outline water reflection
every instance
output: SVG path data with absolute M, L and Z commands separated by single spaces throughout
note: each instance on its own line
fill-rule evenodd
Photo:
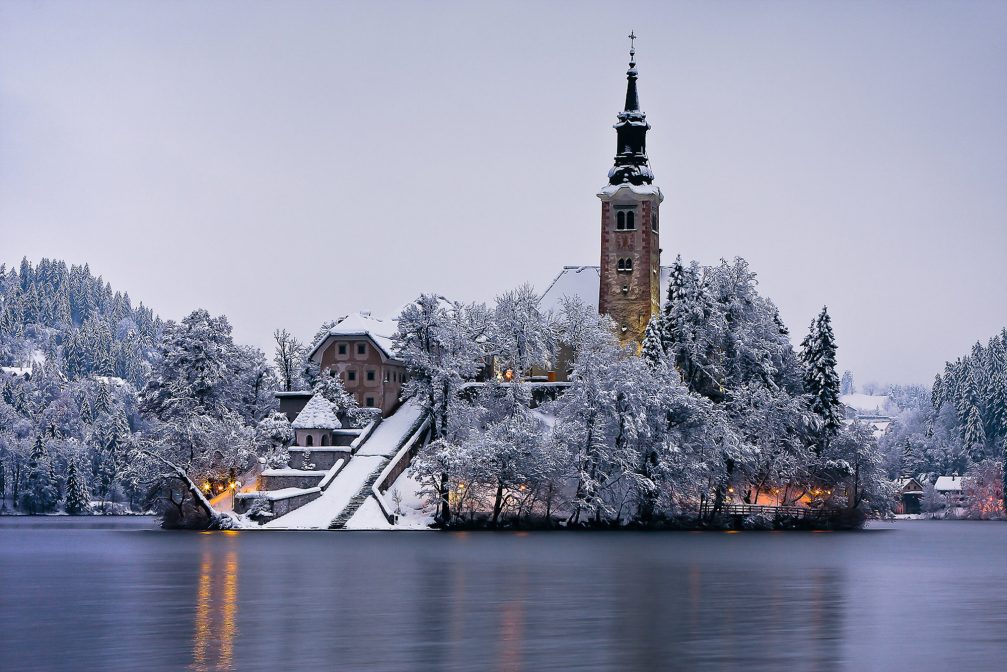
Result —
M 226 540 L 228 535 L 214 535 L 204 541 L 200 565 L 193 626 L 192 664 L 189 668 L 197 672 L 208 672 L 212 670 L 234 670 L 234 642 L 237 632 L 238 592 L 238 552 L 233 539 L 225 541 L 229 546 L 221 559 L 216 558 L 220 551 L 216 547 L 218 541 Z
M 0 669 L 21 672 L 176 670 L 435 670 L 439 672 L 478 670 L 742 670 L 746 672 L 895 670 L 904 665 L 904 651 L 911 642 L 914 672 L 954 669 L 1001 672 L 1007 655 L 1007 590 L 1001 558 L 1007 557 L 1007 525 L 989 523 L 907 524 L 890 533 L 838 534 L 507 534 L 274 533 L 232 535 L 68 529 L 74 522 L 0 521 Z

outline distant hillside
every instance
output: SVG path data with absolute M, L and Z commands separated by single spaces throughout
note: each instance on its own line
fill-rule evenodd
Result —
M 163 327 L 161 319 L 141 303 L 134 307 L 128 293 L 113 290 L 110 284 L 93 275 L 88 266 L 69 266 L 63 261 L 41 260 L 35 267 L 24 258 L 18 270 L 0 264 L 0 365 L 12 372 L 31 370 L 42 365 L 54 367 L 70 380 L 93 375 L 119 377 L 140 389 L 149 377 L 151 357 Z

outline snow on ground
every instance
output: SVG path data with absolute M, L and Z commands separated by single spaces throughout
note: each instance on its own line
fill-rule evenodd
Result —
M 840 402 L 862 413 L 873 413 L 884 414 L 893 410 L 893 405 L 887 395 L 871 395 L 856 393 L 854 394 L 840 395 Z
M 398 411 L 378 425 L 345 467 L 336 476 L 321 497 L 287 514 L 267 523 L 265 527 L 275 529 L 327 529 L 330 523 L 342 513 L 350 501 L 376 472 L 384 468 L 387 458 L 393 455 L 419 420 L 421 410 L 419 406 L 408 401 Z
M 395 512 L 398 506 L 399 518 L 395 526 L 388 523 L 380 506 L 373 496 L 369 498 L 345 525 L 345 529 L 368 530 L 428 530 L 434 521 L 436 505 L 428 504 L 420 494 L 421 485 L 410 476 L 407 469 L 382 496 L 388 510 Z M 394 500 L 396 490 L 401 494 L 401 503 L 397 505 Z
M 267 523 L 264 527 L 274 529 L 326 529 L 364 485 L 371 474 L 383 466 L 383 458 L 379 456 L 363 456 L 357 455 L 350 459 L 349 463 L 340 471 L 320 497 L 289 513 Z
M 353 459 L 357 456 L 371 456 L 378 455 L 388 457 L 393 456 L 402 443 L 410 429 L 419 419 L 422 411 L 418 405 L 411 401 L 407 401 L 391 416 L 380 423 L 369 438 L 360 448 Z
M 396 527 L 388 522 L 374 497 L 369 497 L 347 522 L 343 529 L 356 530 L 385 530 L 396 529 Z

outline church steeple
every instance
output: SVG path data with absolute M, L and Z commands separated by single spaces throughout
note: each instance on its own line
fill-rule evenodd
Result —
M 599 300 L 599 311 L 611 317 L 619 331 L 620 340 L 625 346 L 634 342 L 638 348 L 643 341 L 649 319 L 660 312 L 661 256 L 659 209 L 664 196 L 654 183 L 646 151 L 646 134 L 650 127 L 639 103 L 634 45 L 635 33 L 631 33 L 630 66 L 627 75 L 625 109 L 618 115 L 619 123 L 615 125 L 618 141 L 614 167 L 609 172 L 609 182 L 597 193 L 601 203 L 601 244 Z
M 614 127 L 617 132 L 617 148 L 614 164 L 608 174 L 610 184 L 615 185 L 629 183 L 634 185 L 651 184 L 654 178 L 646 152 L 646 133 L 651 128 L 646 119 L 645 113 L 640 109 L 639 96 L 637 86 L 638 73 L 636 69 L 635 54 L 635 33 L 631 32 L 629 36 L 631 43 L 629 68 L 627 72 L 627 88 L 624 109 L 618 116 L 619 121 Z

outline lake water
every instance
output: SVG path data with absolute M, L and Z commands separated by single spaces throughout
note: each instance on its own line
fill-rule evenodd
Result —
M 1007 524 L 917 521 L 879 525 L 860 533 L 350 533 L 244 532 L 196 533 L 159 531 L 152 519 L 0 518 L 0 671 L 91 670 L 663 670 L 962 670 L 1007 670 Z

